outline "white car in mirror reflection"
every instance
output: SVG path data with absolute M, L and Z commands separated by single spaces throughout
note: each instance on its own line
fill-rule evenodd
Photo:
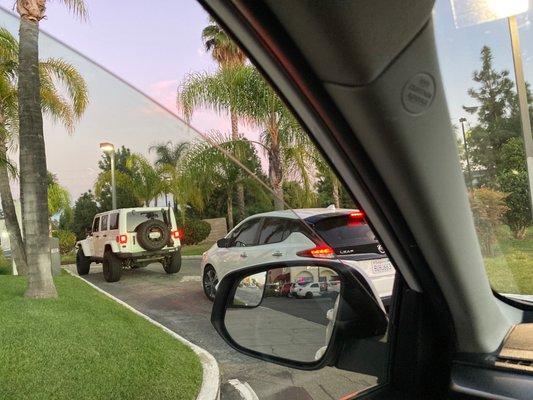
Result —
M 395 271 L 388 259 L 382 246 L 377 240 L 367 223 L 363 212 L 356 209 L 337 209 L 330 207 L 322 208 L 275 211 L 254 215 L 245 219 L 203 254 L 201 266 L 203 291 L 210 300 L 214 299 L 218 282 L 228 273 L 234 270 L 264 263 L 282 262 L 290 260 L 336 258 L 357 269 L 371 280 L 383 301 L 387 302 L 391 295 L 394 282 Z M 295 296 L 300 288 L 311 283 L 324 283 L 329 284 L 337 278 L 327 274 L 328 270 L 315 272 L 302 266 L 298 271 L 291 271 L 291 276 L 277 276 L 280 287 L 287 285 L 287 291 L 280 290 L 280 294 Z

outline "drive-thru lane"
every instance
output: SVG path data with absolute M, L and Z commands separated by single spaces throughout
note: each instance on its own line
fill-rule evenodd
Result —
M 248 382 L 260 399 L 337 399 L 349 393 L 371 386 L 375 381 L 374 377 L 328 368 L 318 371 L 301 371 L 283 367 L 244 356 L 228 346 L 215 331 L 210 322 L 210 318 L 212 303 L 207 300 L 201 288 L 200 275 L 200 260 L 184 259 L 181 271 L 174 275 L 166 275 L 158 263 L 141 269 L 123 271 L 121 281 L 114 283 L 104 282 L 100 264 L 92 264 L 90 274 L 84 278 L 162 324 L 211 353 L 218 361 L 221 373 L 221 396 L 222 400 L 237 398 L 233 386 L 226 382 L 231 379 L 237 379 L 242 382 Z M 69 266 L 70 271 L 75 271 L 75 266 Z M 286 318 L 292 318 L 288 313 Z

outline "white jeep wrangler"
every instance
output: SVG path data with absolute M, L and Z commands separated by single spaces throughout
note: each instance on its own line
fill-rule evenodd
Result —
M 180 231 L 178 231 L 174 214 L 172 208 L 130 208 L 114 210 L 98 214 L 94 217 L 92 228 L 86 239 L 77 242 L 77 252 L 76 263 L 78 275 L 85 275 L 89 273 L 91 262 L 103 262 L 103 274 L 106 281 L 115 282 L 119 280 L 122 273 L 122 269 L 127 267 L 134 268 L 144 267 L 153 262 L 161 262 L 166 273 L 171 274 L 177 273 L 181 267 L 181 254 Z

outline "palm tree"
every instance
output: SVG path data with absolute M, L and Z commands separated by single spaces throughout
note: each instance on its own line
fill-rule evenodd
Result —
M 131 175 L 133 179 L 133 185 L 135 196 L 146 206 L 148 206 L 153 199 L 157 203 L 157 198 L 164 190 L 164 184 L 159 171 L 155 169 L 145 157 L 139 154 L 134 153 L 126 160 L 126 167 L 131 171 Z
M 165 184 L 163 179 L 161 170 L 154 168 L 144 156 L 133 152 L 126 160 L 127 172 L 115 171 L 116 187 L 131 187 L 136 200 L 141 204 L 148 206 L 152 200 L 157 200 L 157 198 L 165 189 Z M 95 184 L 95 195 L 100 196 L 104 188 L 110 183 L 111 177 L 110 171 L 105 171 L 100 174 Z
M 55 175 L 49 172 L 48 173 L 48 208 L 49 216 L 51 217 L 67 209 L 70 205 L 70 195 L 67 189 L 60 185 Z
M 190 147 L 190 142 L 185 141 L 183 142 L 174 143 L 171 141 L 164 143 L 159 143 L 150 147 L 148 152 L 155 151 L 157 156 L 155 162 L 155 167 L 167 169 L 168 167 L 178 170 L 180 162 L 183 159 Z M 167 185 L 168 189 L 165 192 L 165 205 L 168 205 L 168 193 L 174 191 Z M 167 183 L 170 178 L 165 178 Z
M 336 174 L 318 151 L 315 148 L 312 154 L 315 165 L 319 173 L 323 176 L 330 180 L 332 185 L 332 191 L 331 193 L 335 207 L 340 209 L 340 182 Z
M 177 169 L 179 163 L 183 158 L 190 147 L 190 142 L 185 141 L 183 142 L 174 143 L 171 141 L 164 143 L 159 143 L 150 147 L 148 152 L 155 151 L 157 157 L 155 163 L 155 167 L 162 167 L 166 165 L 170 165 Z
M 282 181 L 284 177 L 283 164 L 283 149 L 297 144 L 300 139 L 304 134 L 295 119 L 281 100 L 257 70 L 252 65 L 221 70 L 214 74 L 203 73 L 188 75 L 181 84 L 178 99 L 182 106 L 187 118 L 197 107 L 207 107 L 219 112 L 231 108 L 240 116 L 253 123 L 262 129 L 261 145 L 267 154 L 269 162 L 269 182 L 274 195 L 274 204 L 276 209 L 284 209 Z
M 237 67 L 241 67 L 245 65 L 246 57 L 239 47 L 216 22 L 212 17 L 210 17 L 208 26 L 203 29 L 202 34 L 202 38 L 206 51 L 211 53 L 212 57 L 218 64 L 221 70 L 231 69 Z M 230 102 L 228 110 L 230 115 L 231 129 L 231 136 L 233 140 L 237 140 L 239 136 L 238 127 L 238 116 Z M 245 216 L 244 186 L 240 183 L 237 187 L 237 199 L 239 218 L 242 220 Z
M 38 38 L 39 32 L 39 21 L 45 17 L 46 0 L 16 0 L 17 10 L 20 16 L 19 41 L 18 96 L 19 119 L 20 179 L 23 230 L 25 234 L 25 246 L 29 272 L 28 286 L 25 296 L 33 298 L 43 298 L 56 297 L 57 293 L 52 278 L 49 251 L 47 190 L 46 181 L 46 158 L 41 105 L 41 78 L 38 67 L 39 63 Z M 75 15 L 83 19 L 88 15 L 84 0 L 60 0 Z M 81 114 L 80 106 L 83 102 L 74 100 L 75 117 Z
M 184 168 L 184 178 L 194 186 L 200 188 L 202 197 L 207 200 L 217 189 L 223 190 L 226 197 L 227 222 L 229 230 L 234 226 L 233 210 L 233 194 L 237 185 L 242 185 L 246 184 L 252 187 L 257 187 L 261 185 L 255 178 L 243 173 L 242 167 L 233 160 L 235 159 L 249 169 L 248 161 L 254 152 L 251 142 L 244 139 L 232 139 L 220 134 L 212 134 L 207 142 L 196 142 L 188 156 Z M 229 158 L 227 154 L 231 155 L 234 159 Z
M 72 65 L 60 59 L 51 58 L 39 63 L 41 106 L 42 110 L 55 120 L 64 124 L 68 131 L 72 132 L 75 119 L 86 109 L 88 101 L 87 88 L 84 80 Z M 18 56 L 19 46 L 17 41 L 7 29 L 0 28 L 0 159 L 8 160 L 7 154 L 10 147 L 15 147 L 18 131 L 18 97 L 17 88 Z M 12 175 L 16 175 L 12 167 L 11 163 L 5 164 L 0 163 L 0 194 L 5 217 L 6 226 L 9 236 L 15 262 L 19 275 L 26 275 L 28 271 L 25 248 L 18 220 L 16 216 L 13 198 L 10 187 L 10 168 Z M 59 87 L 66 89 L 67 99 L 62 96 Z

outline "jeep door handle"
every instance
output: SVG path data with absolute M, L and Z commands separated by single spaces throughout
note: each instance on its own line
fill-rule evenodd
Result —
M 103 236 L 102 234 L 102 237 L 106 237 L 108 236 L 104 234 Z
M 247 256 L 246 252 L 242 252 L 240 255 L 241 258 L 246 258 Z
M 276 257 L 280 257 L 284 255 L 283 254 L 281 251 L 276 251 L 272 253 L 272 256 Z

